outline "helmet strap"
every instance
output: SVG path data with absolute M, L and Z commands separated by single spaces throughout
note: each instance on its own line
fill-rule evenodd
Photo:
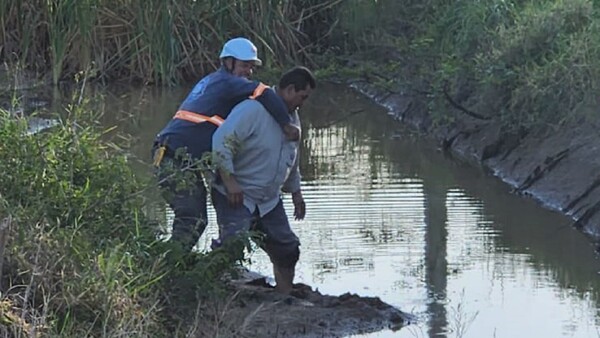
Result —
M 232 73 L 235 67 L 236 58 L 232 57 L 229 56 L 222 59 L 222 66 L 230 73 Z M 231 63 L 229 62 L 231 59 Z
M 232 58 L 231 69 L 229 71 L 230 73 L 234 73 L 232 72 L 234 71 L 237 59 L 236 58 Z

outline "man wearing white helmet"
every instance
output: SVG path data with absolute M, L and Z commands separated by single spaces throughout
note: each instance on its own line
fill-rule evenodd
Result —
M 248 40 L 244 38 L 234 38 L 225 43 L 220 54 L 220 58 L 222 63 L 233 75 L 248 78 L 252 75 L 254 67 L 262 65 L 262 61 L 258 58 L 256 47 Z
M 296 141 L 299 137 L 299 129 L 292 124 L 288 108 L 281 98 L 270 88 L 259 82 L 249 80 L 255 67 L 261 65 L 262 61 L 258 58 L 256 46 L 249 40 L 244 38 L 235 38 L 226 42 L 220 55 L 221 68 L 201 79 L 187 96 L 174 116 L 156 137 L 152 151 L 157 174 L 163 195 L 175 214 L 172 230 L 171 241 L 187 252 L 193 248 L 202 234 L 207 224 L 207 193 L 201 171 L 197 164 L 202 158 L 204 154 L 212 150 L 212 134 L 221 125 L 235 105 L 248 98 L 260 101 L 283 130 L 288 139 Z M 187 185 L 182 188 L 173 174 L 173 169 L 185 172 L 194 179 L 192 186 Z

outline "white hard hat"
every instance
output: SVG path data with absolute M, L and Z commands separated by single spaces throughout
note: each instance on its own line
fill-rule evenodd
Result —
M 224 44 L 222 51 L 219 58 L 229 57 L 233 57 L 239 60 L 246 61 L 254 61 L 257 66 L 262 65 L 262 61 L 258 58 L 257 53 L 257 49 L 255 45 L 249 40 L 245 38 L 235 38 L 228 41 Z

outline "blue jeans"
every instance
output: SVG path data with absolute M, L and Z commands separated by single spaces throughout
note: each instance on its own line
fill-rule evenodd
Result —
M 212 201 L 216 211 L 219 228 L 219 239 L 222 243 L 234 237 L 239 233 L 247 232 L 251 230 L 255 230 L 265 235 L 264 240 L 261 244 L 261 248 L 267 253 L 270 258 L 271 262 L 275 265 L 283 267 L 294 267 L 299 258 L 299 252 L 300 241 L 291 228 L 281 199 L 276 207 L 268 213 L 261 217 L 257 211 L 251 212 L 244 206 L 236 208 L 231 207 L 228 202 L 227 197 L 215 189 L 212 189 Z

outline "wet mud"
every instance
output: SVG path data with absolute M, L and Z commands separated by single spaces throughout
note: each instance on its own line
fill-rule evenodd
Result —
M 272 286 L 262 277 L 251 273 L 230 283 L 235 291 L 235 296 L 227 311 L 227 316 L 242 324 L 231 329 L 231 335 L 237 333 L 244 337 L 346 337 L 352 335 L 375 332 L 387 329 L 396 331 L 414 320 L 412 316 L 382 301 L 376 297 L 362 297 L 358 295 L 348 293 L 338 296 L 325 295 L 305 284 L 295 284 L 293 292 L 289 295 L 285 295 L 275 292 Z

